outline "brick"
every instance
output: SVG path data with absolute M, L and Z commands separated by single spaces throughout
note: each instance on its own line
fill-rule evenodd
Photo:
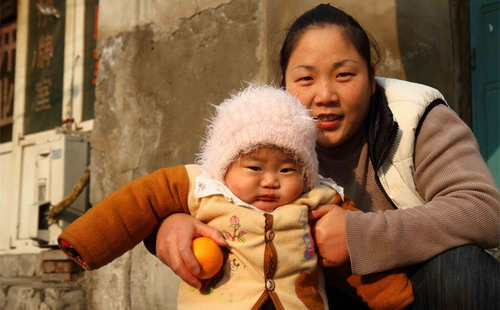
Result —
M 46 260 L 68 260 L 68 259 L 67 255 L 62 252 L 62 250 L 46 250 L 41 252 L 40 252 L 39 256 L 41 260 L 45 261 Z
M 44 260 L 46 261 L 42 261 L 41 266 L 42 271 L 44 274 L 49 273 L 73 273 L 82 271 L 83 269 L 77 265 L 77 264 L 70 260 Z

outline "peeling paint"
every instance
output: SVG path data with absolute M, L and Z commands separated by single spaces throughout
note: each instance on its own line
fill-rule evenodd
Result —
M 114 57 L 114 53 L 118 50 L 122 50 L 124 46 L 123 36 L 119 34 L 119 36 L 114 37 L 107 41 L 105 45 L 101 46 L 100 45 L 99 54 L 99 60 L 101 64 L 105 63 L 111 68 L 113 68 L 115 64 Z

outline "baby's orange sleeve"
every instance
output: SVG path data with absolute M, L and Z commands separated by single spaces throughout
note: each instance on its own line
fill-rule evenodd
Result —
M 85 269 L 90 270 L 99 268 L 109 263 L 134 247 L 152 233 L 162 220 L 171 214 L 180 212 L 189 213 L 187 204 L 189 189 L 189 178 L 184 165 L 168 168 L 164 168 L 130 182 L 103 199 L 70 225 L 65 228 L 58 238 L 59 245 L 66 254 Z

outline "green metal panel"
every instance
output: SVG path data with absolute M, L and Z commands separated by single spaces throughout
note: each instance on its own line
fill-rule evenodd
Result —
M 500 1 L 496 0 L 471 0 L 470 7 L 471 25 L 472 81 L 473 113 L 473 130 L 478 140 L 481 152 L 499 186 L 500 182 L 500 70 Z

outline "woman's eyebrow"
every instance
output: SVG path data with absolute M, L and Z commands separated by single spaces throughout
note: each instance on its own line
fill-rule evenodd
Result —
M 349 63 L 359 64 L 358 63 L 358 62 L 353 59 L 346 59 L 337 62 L 332 65 L 332 68 L 335 69 L 336 69 L 345 65 Z
M 345 65 L 348 63 L 352 63 L 357 64 L 359 63 L 355 60 L 353 59 L 346 59 L 339 61 L 332 64 L 332 69 L 336 69 Z M 311 71 L 315 70 L 315 66 L 311 65 L 298 65 L 293 68 L 292 69 L 291 71 L 303 70 L 307 71 Z

